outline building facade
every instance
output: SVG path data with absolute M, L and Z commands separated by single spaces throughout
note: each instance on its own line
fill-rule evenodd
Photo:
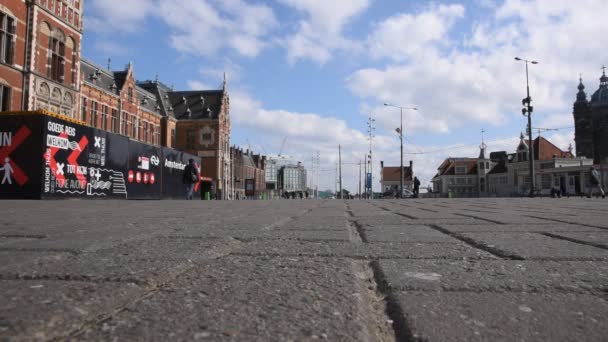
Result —
M 575 140 L 577 156 L 592 159 L 595 164 L 608 164 L 608 130 L 608 76 L 606 76 L 604 67 L 604 71 L 600 79 L 600 83 L 599 87 L 594 93 L 588 101 L 581 78 L 579 81 L 577 97 L 573 107 L 573 113 L 575 125 Z
M 529 165 L 529 147 L 522 133 L 515 153 L 508 154 L 503 151 L 490 153 L 487 157 L 484 143 L 480 148 L 480 154 L 478 158 L 448 158 L 439 166 L 437 175 L 433 179 L 433 192 L 440 196 L 451 197 L 499 197 L 524 196 L 528 194 L 530 188 Z M 593 164 L 593 160 L 582 157 L 576 159 L 570 151 L 563 151 L 543 137 L 539 136 L 533 141 L 534 149 L 534 164 L 537 193 L 548 196 L 554 190 L 558 190 L 565 195 L 579 195 L 586 192 L 589 186 L 590 168 Z M 608 175 L 608 170 L 600 169 L 604 184 Z
M 79 94 L 80 53 L 82 33 L 82 0 L 27 0 L 5 0 L 0 6 L 0 110 L 7 111 L 45 109 L 71 117 L 75 116 L 77 110 Z
M 0 3 L 0 111 L 22 111 L 42 109 L 61 114 L 93 127 L 124 135 L 138 141 L 180 149 L 202 157 L 203 192 L 210 192 L 218 199 L 230 199 L 232 193 L 232 169 L 230 151 L 230 130 L 229 99 L 225 80 L 222 89 L 194 91 L 174 91 L 157 80 L 137 83 L 132 62 L 121 71 L 112 71 L 81 58 L 83 0 L 5 0 Z
M 243 149 L 235 147 L 231 147 L 231 154 L 233 170 L 233 186 L 232 184 L 233 193 L 232 197 L 235 199 L 260 199 L 267 198 L 266 190 L 265 175 L 266 172 L 265 167 L 266 157 L 256 154 L 249 150 L 243 151 Z
M 396 195 L 399 193 L 399 189 L 401 185 L 401 175 L 400 166 L 393 167 L 391 166 L 384 166 L 384 162 L 381 160 L 381 177 L 380 181 L 381 185 L 381 192 L 385 193 L 390 192 Z M 411 160 L 409 166 L 403 166 L 403 183 L 404 189 L 408 190 L 413 191 L 413 163 Z
M 287 164 L 280 167 L 277 173 L 277 183 L 279 192 L 282 197 L 291 198 L 302 198 L 307 196 L 307 172 L 301 162 L 296 163 L 298 164 Z

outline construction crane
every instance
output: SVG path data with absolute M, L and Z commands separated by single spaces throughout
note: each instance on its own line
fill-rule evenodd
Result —
M 287 136 L 285 136 L 280 147 L 280 149 L 278 155 L 280 157 L 285 146 L 286 142 Z

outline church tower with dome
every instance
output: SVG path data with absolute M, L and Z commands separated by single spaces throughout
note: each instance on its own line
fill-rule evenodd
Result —
M 605 66 L 604 71 L 600 79 L 600 85 L 588 102 L 581 78 L 578 87 L 577 99 L 574 104 L 573 111 L 575 126 L 575 140 L 577 156 L 593 159 L 595 164 L 608 163 L 608 78 L 605 73 Z

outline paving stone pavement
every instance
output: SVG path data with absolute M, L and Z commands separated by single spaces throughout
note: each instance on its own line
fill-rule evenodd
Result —
M 443 199 L 352 201 L 329 200 L 243 201 L 2 201 L 0 205 L 0 341 L 304 341 L 317 340 L 340 341 L 606 341 L 608 337 L 608 201 L 597 199 Z

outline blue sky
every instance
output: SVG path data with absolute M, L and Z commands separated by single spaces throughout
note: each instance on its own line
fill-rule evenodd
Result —
M 482 128 L 489 150 L 514 150 L 527 121 L 520 113 L 521 98 L 525 97 L 525 65 L 514 60 L 514 56 L 538 60 L 539 64 L 530 67 L 530 86 L 535 109 L 533 127 L 555 128 L 572 127 L 572 104 L 576 97 L 578 78 L 581 72 L 588 96 L 598 88 L 602 64 L 608 63 L 605 56 L 608 26 L 603 17 L 608 7 L 606 0 L 522 0 L 416 1 L 394 0 L 287 0 L 265 1 L 241 0 L 88 0 L 85 4 L 85 26 L 82 55 L 104 67 L 110 57 L 113 70 L 121 70 L 130 60 L 134 63 L 137 80 L 153 79 L 158 72 L 161 81 L 181 90 L 219 88 L 226 72 L 231 100 L 232 143 L 264 153 L 278 153 L 283 139 L 287 137 L 283 153 L 305 162 L 309 169 L 312 154 L 319 150 L 321 159 L 320 188 L 334 188 L 338 143 L 343 147 L 344 181 L 347 189 L 357 191 L 358 163 L 369 149 L 366 121 L 371 112 L 375 118 L 374 169 L 379 170 L 379 161 L 399 166 L 399 139 L 393 128 L 399 127 L 399 109 L 382 106 L 384 101 L 403 106 L 416 106 L 419 111 L 405 111 L 405 161 L 414 160 L 414 171 L 426 186 L 445 157 L 477 157 Z M 573 139 L 573 129 L 541 132 L 562 149 L 566 149 Z

